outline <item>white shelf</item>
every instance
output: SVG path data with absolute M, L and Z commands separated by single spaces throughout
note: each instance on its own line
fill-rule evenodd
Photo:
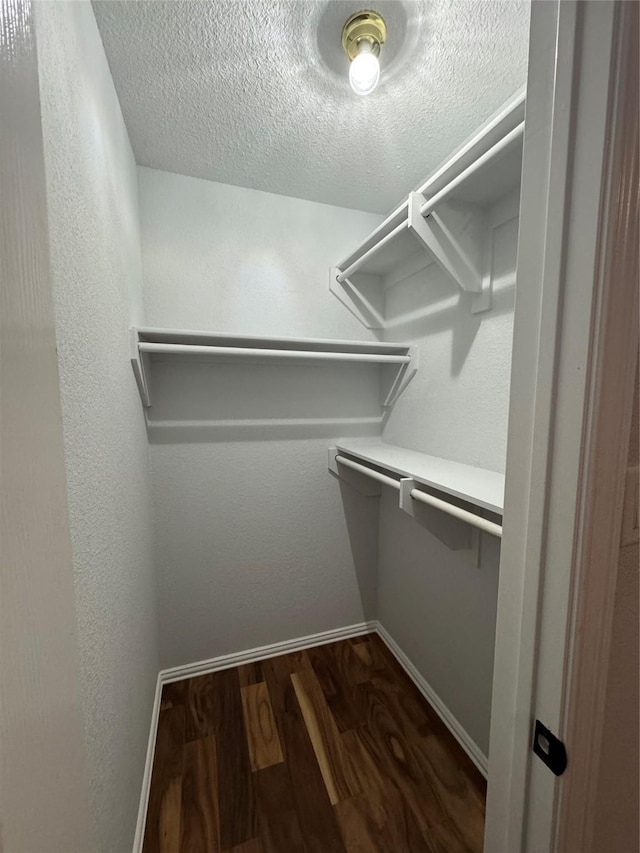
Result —
M 335 442 L 338 452 L 404 478 L 411 478 L 417 483 L 437 490 L 491 512 L 502 515 L 504 504 L 504 475 L 476 467 L 429 455 L 388 444 L 379 439 L 342 439 Z
M 387 287 L 413 274 L 433 262 L 438 263 L 463 291 L 473 294 L 471 309 L 474 313 L 491 307 L 490 281 L 484 274 L 483 242 L 485 238 L 485 211 L 500 199 L 517 190 L 521 180 L 525 95 L 522 90 L 510 100 L 499 113 L 483 126 L 370 234 L 358 247 L 330 271 L 330 290 L 367 328 L 385 328 L 384 291 Z
M 249 359 L 255 362 L 270 363 L 285 361 L 296 364 L 312 362 L 325 363 L 357 363 L 381 366 L 381 406 L 390 407 L 417 370 L 417 352 L 411 345 L 385 342 L 233 335 L 198 331 L 140 327 L 131 329 L 131 361 L 143 403 L 147 407 L 151 405 L 149 373 L 151 360 L 158 357 L 163 358 L 182 357 L 233 362 L 239 359 Z
M 230 348 L 265 349 L 277 351 L 289 351 L 293 350 L 314 352 L 320 355 L 325 352 L 394 355 L 407 355 L 409 347 L 405 344 L 387 343 L 383 342 L 264 336 L 251 336 L 188 330 L 180 330 L 146 327 L 139 327 L 134 330 L 140 343 L 172 344 L 226 347 Z

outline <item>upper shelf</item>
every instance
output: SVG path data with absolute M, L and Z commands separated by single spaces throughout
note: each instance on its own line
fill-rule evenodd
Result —
M 214 356 L 219 349 L 221 354 L 233 356 L 243 355 L 244 349 L 259 357 L 261 351 L 269 351 L 268 355 L 272 356 L 283 355 L 291 358 L 302 353 L 308 353 L 310 357 L 321 359 L 331 355 L 348 356 L 353 355 L 402 357 L 408 359 L 408 345 L 382 342 L 263 336 L 250 336 L 187 330 L 179 330 L 145 327 L 134 328 L 137 342 L 142 351 L 173 353 L 181 352 L 186 354 L 194 351 L 187 347 L 196 347 Z
M 132 341 L 131 362 L 144 406 L 150 406 L 149 362 L 152 356 L 185 356 L 223 360 L 249 359 L 262 362 L 285 360 L 291 363 L 322 362 L 350 362 L 390 366 L 392 371 L 381 378 L 382 406 L 390 406 L 417 369 L 417 352 L 411 345 L 371 341 L 361 341 L 306 338 L 284 338 L 268 336 L 248 336 L 196 331 L 141 327 L 131 329 Z
M 524 124 L 525 94 L 522 90 L 508 102 L 501 111 L 482 127 L 369 235 L 358 247 L 331 270 L 330 289 L 368 328 L 384 328 L 384 289 L 433 262 L 438 263 L 462 290 L 473 294 L 472 312 L 487 310 L 491 305 L 489 280 L 483 270 L 484 210 L 519 187 L 521 176 Z
M 405 449 L 397 446 L 388 444 L 379 439 L 348 439 L 335 442 L 338 451 L 400 476 L 411 478 L 417 482 L 489 511 L 502 515 L 504 506 L 504 475 L 499 473 Z

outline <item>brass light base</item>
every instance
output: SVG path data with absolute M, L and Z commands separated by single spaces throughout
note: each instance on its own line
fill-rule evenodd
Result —
M 358 52 L 358 45 L 364 40 L 369 41 L 374 54 L 379 55 L 380 45 L 385 42 L 387 31 L 384 19 L 376 11 L 364 10 L 350 16 L 342 29 L 342 45 L 350 61 L 354 59 Z

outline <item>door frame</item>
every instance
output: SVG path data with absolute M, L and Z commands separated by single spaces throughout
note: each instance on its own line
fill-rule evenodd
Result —
M 557 793 L 556 849 L 573 853 L 592 853 L 601 757 L 606 746 L 604 729 L 611 642 L 621 539 L 621 520 L 627 500 L 633 507 L 633 494 L 625 489 L 639 344 L 638 305 L 640 209 L 637 190 L 640 185 L 640 106 L 638 94 L 640 38 L 640 8 L 637 3 L 626 3 L 616 45 L 614 80 L 616 95 L 611 112 L 610 170 L 606 177 L 607 197 L 604 209 L 604 242 L 599 273 L 603 278 L 597 315 L 592 399 L 595 403 L 588 414 L 587 434 L 589 449 L 583 472 L 586 496 L 581 520 L 582 526 L 580 572 L 571 615 L 572 643 L 567 650 L 568 672 L 563 713 L 563 725 L 573 770 Z
M 633 227 L 632 202 L 626 217 L 614 215 L 637 170 L 637 149 L 622 143 L 638 107 L 629 96 L 634 3 L 533 0 L 521 208 L 503 534 L 498 602 L 485 840 L 486 853 L 586 849 L 572 846 L 570 821 L 586 804 L 574 734 L 576 698 L 586 685 L 575 680 L 577 668 L 590 677 L 592 694 L 603 706 L 601 670 L 608 646 L 622 507 L 623 466 L 626 459 L 638 342 L 637 299 L 633 251 L 619 254 Z M 530 751 L 536 717 L 570 746 L 568 770 L 558 778 Z M 585 595 L 596 574 L 606 591 L 605 601 L 589 595 L 590 618 L 597 619 L 601 630 L 597 658 L 586 656 L 585 633 L 580 630 Z M 594 537 L 605 544 L 594 561 Z M 598 708 L 587 723 L 597 733 Z

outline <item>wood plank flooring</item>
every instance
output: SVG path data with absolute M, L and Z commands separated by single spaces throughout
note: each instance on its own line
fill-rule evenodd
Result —
M 163 689 L 144 841 L 144 853 L 423 853 L 481 853 L 484 827 L 485 781 L 377 635 L 370 634 L 166 685 Z

